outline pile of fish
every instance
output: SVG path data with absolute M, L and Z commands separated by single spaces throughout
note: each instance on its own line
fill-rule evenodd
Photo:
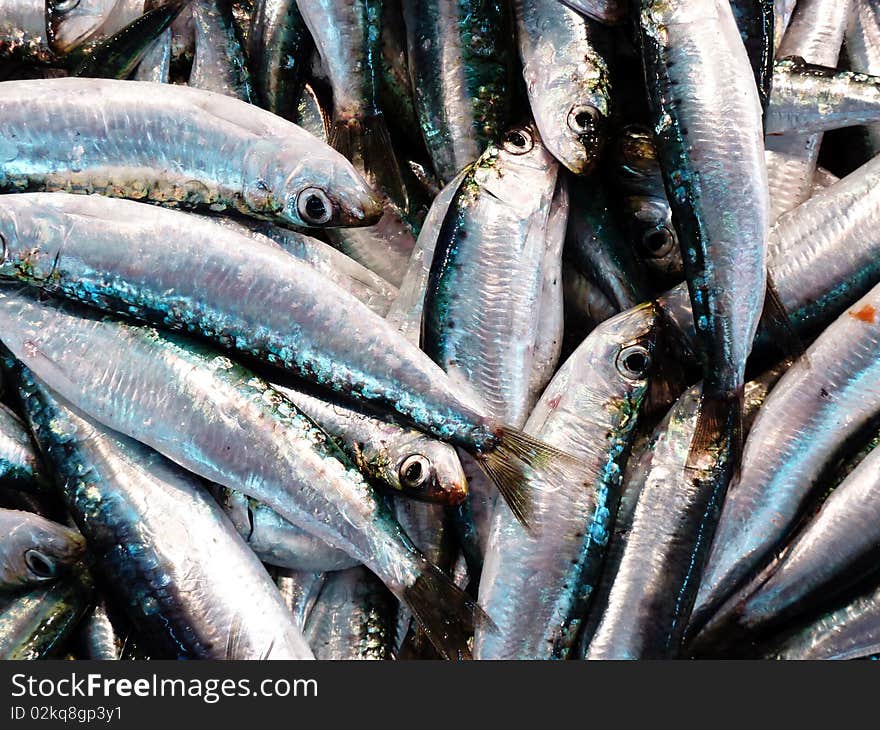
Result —
M 0 658 L 420 659 L 857 658 L 880 654 L 880 397 L 880 6 L 872 0 L 136 0 L 0 0 Z

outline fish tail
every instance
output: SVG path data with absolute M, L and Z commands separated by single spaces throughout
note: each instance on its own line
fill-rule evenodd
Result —
M 402 598 L 417 620 L 421 630 L 442 657 L 449 660 L 462 660 L 471 659 L 469 641 L 476 625 L 498 631 L 493 622 L 477 603 L 444 573 L 426 559 L 422 557 L 421 572 L 413 584 L 404 588 Z
M 329 138 L 330 146 L 348 159 L 363 172 L 365 178 L 370 185 L 383 194 L 403 210 L 408 210 L 408 200 L 399 165 L 394 151 L 385 117 L 380 111 L 359 118 L 339 119 L 332 123 Z
M 503 426 L 495 429 L 498 442 L 494 448 L 479 456 L 477 462 L 495 485 L 516 518 L 529 533 L 535 533 L 533 488 L 535 483 L 531 477 L 536 471 L 543 476 L 554 474 L 566 481 L 579 478 L 586 469 L 581 461 L 519 430 Z
M 700 471 L 705 470 L 704 455 L 727 445 L 729 452 L 729 463 L 738 464 L 742 449 L 744 388 L 741 384 L 736 390 L 717 393 L 704 389 L 693 437 L 686 462 L 686 468 Z
M 763 324 L 769 332 L 773 334 L 780 347 L 784 350 L 784 354 L 799 358 L 806 355 L 806 349 L 802 340 L 795 329 L 792 320 L 783 303 L 776 287 L 768 272 L 764 306 L 761 318 Z

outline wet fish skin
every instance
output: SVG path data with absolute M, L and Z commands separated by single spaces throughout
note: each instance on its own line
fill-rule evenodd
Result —
M 37 190 L 100 193 L 117 197 L 132 197 L 175 207 L 227 209 L 285 224 L 312 226 L 365 225 L 379 219 L 378 202 L 349 162 L 291 123 L 226 96 L 170 84 L 145 86 L 145 82 L 65 78 L 30 81 L 12 81 L 0 83 L 0 114 L 4 120 L 0 169 L 0 187 L 6 192 Z M 221 156 L 211 152 L 216 149 L 225 150 Z
M 134 72 L 133 79 L 135 80 L 156 83 L 171 83 L 170 75 L 172 55 L 172 30 L 168 27 L 144 55 Z
M 777 52 L 778 57 L 799 56 L 809 63 L 832 67 L 836 67 L 849 14 L 850 0 L 799 0 Z M 793 209 L 809 197 L 822 138 L 822 134 L 793 134 L 767 138 L 767 166 L 771 203 L 770 219 L 773 224 L 782 213 Z
M 559 0 L 580 13 L 604 23 L 613 24 L 621 23 L 628 17 L 630 4 L 628 0 Z
M 248 37 L 247 57 L 256 98 L 265 109 L 291 120 L 294 112 L 294 103 L 305 80 L 304 73 L 314 50 L 314 46 L 298 8 L 295 0 L 257 0 L 251 19 Z
M 251 104 L 253 95 L 249 71 L 246 66 L 244 50 L 235 29 L 232 13 L 232 3 L 227 0 L 191 0 L 195 40 L 195 54 L 188 82 L 190 86 L 233 97 Z
M 320 572 L 310 572 L 279 569 L 276 573 L 276 582 L 283 599 L 294 616 L 298 626 L 304 628 L 309 614 L 319 594 L 324 581 L 328 573 Z
M 194 477 L 147 447 L 103 427 L 68 408 L 24 369 L 6 364 L 6 373 L 15 372 L 18 394 L 33 434 L 55 469 L 65 499 L 110 585 L 115 586 L 133 623 L 173 656 L 221 659 L 307 659 L 312 657 L 269 575 Z
M 771 99 L 771 91 L 774 79 L 773 75 L 775 42 L 774 31 L 776 22 L 774 4 L 774 0 L 731 0 L 730 5 L 742 39 L 749 57 L 758 90 L 762 108 L 766 112 Z
M 853 71 L 876 75 L 880 75 L 880 8 L 868 0 L 854 0 L 848 26 L 845 32 L 846 53 Z M 876 124 L 868 127 L 868 136 L 875 154 L 880 148 L 880 125 Z
M 2 274 L 37 283 L 43 289 L 117 311 L 197 333 L 322 385 L 359 400 L 376 402 L 439 437 L 487 450 L 498 440 L 493 421 L 482 412 L 483 405 L 465 401 L 439 368 L 417 349 L 408 345 L 384 320 L 305 265 L 275 247 L 260 246 L 255 239 L 221 229 L 209 221 L 162 208 L 95 196 L 29 194 L 3 197 L 3 232 L 8 254 Z M 254 321 L 263 322 L 262 332 L 270 332 L 269 318 L 277 317 L 276 333 L 283 338 L 275 344 L 251 342 Z M 359 343 L 336 326 L 339 319 L 361 322 Z M 237 311 L 214 315 L 211 309 L 232 304 Z M 56 223 L 48 231 L 39 221 L 53 215 Z M 269 311 L 264 307 L 268 291 L 277 305 Z M 194 272 L 189 262 L 198 257 L 202 265 Z M 283 281 L 295 288 L 284 298 Z M 123 258 L 111 253 L 120 247 L 127 253 Z M 78 237 L 65 236 L 76 225 Z
M 570 217 L 569 233 L 566 248 L 566 258 L 583 275 L 591 279 L 619 312 L 628 309 L 648 299 L 644 273 L 614 216 L 609 198 L 602 183 L 588 179 L 572 183 L 573 213 Z
M 305 634 L 318 659 L 327 660 L 386 660 L 392 658 L 394 631 L 395 599 L 376 577 L 363 567 L 356 567 L 327 575 L 306 622 Z
M 878 542 L 876 513 L 880 454 L 875 448 L 830 495 L 821 508 L 786 547 L 783 556 L 769 568 L 769 575 L 761 576 L 729 612 L 720 611 L 714 620 L 734 621 L 736 626 L 753 634 L 794 619 L 819 606 L 828 607 L 832 600 L 875 569 Z
M 269 507 L 236 490 L 214 485 L 212 489 L 216 500 L 242 538 L 263 563 L 295 571 L 316 571 L 320 572 L 347 569 L 361 562 L 344 552 L 331 546 L 324 541 L 290 522 Z
M 527 535 L 504 505 L 496 506 L 480 588 L 480 603 L 500 628 L 496 635 L 477 630 L 474 647 L 475 658 L 514 659 L 564 658 L 571 649 L 595 584 L 620 497 L 622 471 L 648 389 L 648 378 L 661 324 L 657 308 L 647 303 L 611 318 L 595 329 L 556 374 L 529 418 L 525 431 L 585 460 L 589 470 L 578 480 L 536 490 L 541 531 L 537 538 Z
M 525 422 L 529 405 L 529 376 L 537 334 L 544 257 L 549 215 L 557 178 L 557 167 L 534 127 L 529 125 L 507 131 L 502 142 L 491 145 L 463 180 L 450 204 L 437 240 L 425 298 L 422 342 L 426 353 L 446 371 L 454 382 L 464 383 L 483 399 L 493 417 L 518 428 Z
M 0 599 L 0 660 L 32 660 L 50 658 L 57 655 L 64 647 L 89 607 L 93 590 L 92 579 L 82 565 L 69 575 L 68 579 L 33 588 L 29 591 L 14 593 Z
M 880 78 L 860 73 L 807 64 L 798 58 L 787 58 L 777 62 L 774 67 L 774 93 L 768 110 L 767 134 L 786 134 L 796 132 L 822 132 L 843 127 L 874 122 L 880 119 Z
M 7 593 L 36 587 L 61 580 L 79 565 L 85 554 L 85 541 L 77 531 L 34 514 L 16 510 L 0 509 L 0 534 L 4 535 L 0 543 L 0 593 Z
M 58 57 L 49 46 L 46 19 L 46 0 L 4 0 L 3 11 L 0 15 L 0 57 L 37 63 L 52 64 L 58 62 Z
M 604 143 L 606 123 L 611 111 L 611 83 L 607 62 L 595 45 L 597 30 L 589 21 L 556 0 L 514 0 L 520 55 L 532 113 L 546 147 L 565 167 L 575 174 L 586 174 L 593 166 Z
M 273 384 L 276 389 L 290 399 L 294 405 L 324 429 L 348 455 L 363 474 L 374 483 L 388 488 L 402 497 L 453 506 L 465 499 L 467 494 L 467 480 L 453 446 L 431 438 L 414 429 L 401 427 L 347 407 L 337 402 L 325 401 L 303 390 L 279 384 Z
M 42 493 L 49 491 L 51 482 L 25 426 L 14 412 L 5 405 L 0 404 L 0 486 L 29 492 Z
M 691 624 L 693 636 L 737 588 L 765 565 L 787 537 L 821 486 L 818 478 L 841 444 L 880 412 L 880 397 L 876 370 L 880 361 L 880 327 L 876 315 L 880 302 L 880 287 L 875 287 L 844 313 L 808 348 L 806 355 L 793 365 L 776 386 L 758 416 L 744 450 L 740 473 L 728 492 L 700 588 Z
M 703 453 L 699 469 L 688 468 L 687 462 L 701 401 L 701 387 L 695 386 L 684 393 L 674 407 L 665 433 L 661 435 L 653 451 L 649 474 L 639 493 L 608 599 L 607 607 L 585 655 L 586 659 L 668 659 L 677 657 L 699 583 L 699 574 L 707 553 L 718 512 L 733 466 L 729 442 Z
M 391 590 L 415 613 L 430 639 L 447 658 L 468 656 L 464 633 L 478 608 L 410 544 L 385 505 L 324 432 L 296 410 L 292 404 L 249 371 L 210 349 L 147 329 L 100 317 L 78 307 L 41 304 L 24 292 L 4 291 L 0 297 L 0 318 L 19 323 L 18 332 L 3 335 L 3 343 L 45 383 L 78 408 L 108 427 L 155 449 L 204 479 L 235 489 L 241 488 L 298 526 L 362 561 L 383 578 Z M 108 376 L 117 385 L 112 389 L 94 386 Z M 97 364 L 91 355 L 99 347 L 105 357 Z M 231 444 L 244 444 L 233 451 Z
M 506 2 L 495 0 L 406 0 L 402 3 L 406 25 L 408 60 L 416 107 L 424 141 L 441 181 L 447 184 L 465 167 L 476 160 L 491 142 L 495 141 L 507 127 L 512 87 L 513 52 L 510 46 L 510 20 Z
M 748 59 L 728 4 L 707 0 L 697 3 L 660 0 L 642 0 L 640 18 L 640 33 L 658 153 L 684 262 L 704 372 L 703 406 L 694 439 L 693 454 L 724 430 L 738 431 L 745 367 L 764 302 L 766 253 L 770 204 L 768 194 L 760 103 Z

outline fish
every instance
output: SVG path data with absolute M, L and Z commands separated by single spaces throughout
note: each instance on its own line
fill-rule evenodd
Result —
M 630 4 L 628 0 L 559 0 L 570 8 L 601 22 L 612 24 L 616 24 L 625 20 L 628 16 Z
M 434 252 L 424 304 L 422 342 L 425 352 L 443 368 L 453 382 L 461 383 L 485 401 L 493 417 L 521 428 L 528 415 L 530 387 L 529 377 L 540 320 L 540 303 L 549 215 L 557 180 L 557 167 L 533 125 L 507 129 L 501 142 L 489 147 L 461 183 L 447 210 Z
M 880 118 L 880 78 L 850 71 L 845 71 L 808 64 L 798 58 L 787 58 L 777 62 L 774 67 L 774 93 L 767 114 L 767 135 L 790 134 L 796 132 L 822 132 L 849 126 L 877 122 Z
M 37 494 L 42 494 L 51 491 L 51 480 L 27 430 L 20 418 L 7 406 L 0 403 L 0 486 Z
M 78 570 L 72 571 L 66 580 L 49 583 L 27 590 L 0 597 L 0 660 L 32 660 L 58 657 L 89 607 L 94 588 L 91 576 L 81 565 Z
M 763 406 L 746 444 L 738 478 L 731 485 L 721 513 L 691 621 L 693 635 L 739 586 L 771 559 L 816 494 L 822 471 L 844 441 L 880 413 L 880 393 L 875 393 L 873 370 L 880 361 L 880 336 L 877 331 L 876 307 L 880 306 L 880 286 L 876 286 L 828 327 L 781 379 Z
M 0 116 L 4 121 L 0 145 L 0 189 L 6 192 L 42 190 L 105 194 L 203 210 L 231 209 L 259 218 L 308 227 L 335 225 L 365 225 L 378 219 L 380 211 L 373 193 L 345 159 L 293 124 L 237 100 L 215 93 L 169 84 L 153 84 L 147 89 L 144 82 L 102 79 L 59 78 L 55 79 L 1 82 L 0 87 Z M 224 149 L 222 157 L 212 157 L 213 149 Z M 140 139 L 152 140 L 143 146 Z
M 525 431 L 585 460 L 589 470 L 575 479 L 546 485 L 551 488 L 535 490 L 541 499 L 537 507 L 542 530 L 537 539 L 527 534 L 504 505 L 498 505 L 493 516 L 479 595 L 480 603 L 498 626 L 498 632 L 489 633 L 477 628 L 473 655 L 479 659 L 565 659 L 572 647 L 599 572 L 619 501 L 622 472 L 647 394 L 654 358 L 660 355 L 662 320 L 656 307 L 649 302 L 622 313 L 599 325 L 559 369 L 530 416 Z
M 213 484 L 209 488 L 218 503 L 242 538 L 263 563 L 295 571 L 323 572 L 341 570 L 359 565 L 360 561 L 290 522 L 270 507 L 238 491 Z
M 853 4 L 845 34 L 846 52 L 852 71 L 875 75 L 880 74 L 880 9 L 873 3 L 863 0 L 856 0 Z M 880 149 L 880 123 L 869 126 L 867 132 L 872 151 L 876 154 Z
M 836 67 L 849 14 L 850 0 L 799 0 L 777 51 L 778 58 L 797 56 L 812 64 Z M 770 137 L 766 141 L 768 175 L 771 203 L 770 219 L 772 224 L 785 212 L 793 209 L 809 197 L 822 138 L 821 134 L 794 134 Z
M 328 389 L 394 414 L 420 430 L 474 453 L 505 498 L 527 508 L 524 474 L 530 467 L 545 466 L 552 471 L 578 468 L 576 462 L 493 417 L 486 406 L 452 380 L 424 353 L 408 343 L 387 321 L 300 261 L 273 246 L 259 246 L 256 241 L 179 212 L 129 201 L 55 193 L 6 196 L 0 229 L 8 254 L 0 274 L 83 302 L 201 336 Z M 338 328 L 339 319 L 359 322 L 358 337 Z M 57 213 L 53 237 L 41 222 L 54 206 Z M 271 292 L 276 306 L 265 308 L 265 292 Z M 263 322 L 256 340 L 251 322 Z M 78 228 L 75 239 L 66 234 L 72 224 Z M 189 263 L 196 257 L 203 263 L 194 271 Z M 120 246 L 127 252 L 123 258 L 112 254 Z M 543 255 L 543 230 L 538 253 Z M 522 379 L 526 390 L 529 374 Z M 277 327 L 268 323 L 276 316 Z
M 701 452 L 714 442 L 730 438 L 735 453 L 740 436 L 745 366 L 764 304 L 770 204 L 764 153 L 761 105 L 749 62 L 728 3 L 706 0 L 696 3 L 661 0 L 642 0 L 639 18 L 639 30 L 657 148 L 684 264 L 703 367 L 702 403 L 691 449 L 691 465 L 696 465 Z
M 443 183 L 448 183 L 464 168 L 477 160 L 491 143 L 498 139 L 508 126 L 511 104 L 514 52 L 511 46 L 509 28 L 511 21 L 507 4 L 498 0 L 468 0 L 452 2 L 441 0 L 403 0 L 402 5 L 406 27 L 407 60 L 420 129 L 434 168 Z
M 147 447 L 110 431 L 66 407 L 25 369 L 10 365 L 3 369 L 16 375 L 18 395 L 35 437 L 55 468 L 59 484 L 72 515 L 88 541 L 90 551 L 98 554 L 109 584 L 115 586 L 132 622 L 173 658 L 250 659 L 308 659 L 313 657 L 267 572 L 238 535 L 223 513 L 192 476 Z
M 611 112 L 611 80 L 607 61 L 596 44 L 598 30 L 587 19 L 555 0 L 513 0 L 520 56 L 531 110 L 542 139 L 549 152 L 574 174 L 587 174 L 594 166 L 605 140 L 607 121 Z
M 251 79 L 245 63 L 245 53 L 235 29 L 231 3 L 224 0 L 191 0 L 193 23 L 195 34 L 195 53 L 188 81 L 189 86 L 233 97 L 249 103 L 252 99 Z
M 414 548 L 395 522 L 389 510 L 326 434 L 283 397 L 251 372 L 210 349 L 147 329 L 94 315 L 81 308 L 40 303 L 23 291 L 8 291 L 0 299 L 0 317 L 10 317 L 20 325 L 17 333 L 3 336 L 3 344 L 46 385 L 79 410 L 109 428 L 150 447 L 204 479 L 246 492 L 300 527 L 360 560 L 383 578 L 396 595 L 406 602 L 438 649 L 446 658 L 469 656 L 463 635 L 471 620 L 484 620 L 475 604 Z M 117 386 L 109 390 L 88 385 L 111 374 Z M 247 449 L 233 451 L 231 446 L 247 433 Z M 89 355 L 98 349 L 104 354 L 99 364 Z
M 295 110 L 295 103 L 305 83 L 305 72 L 314 50 L 314 45 L 303 20 L 295 0 L 256 0 L 250 22 L 246 54 L 248 67 L 255 97 L 263 108 L 292 121 Z
M 0 543 L 0 595 L 35 588 L 61 580 L 79 567 L 85 556 L 86 545 L 82 536 L 75 530 L 31 513 L 17 510 L 0 509 L 0 533 L 3 537 Z
M 364 568 L 356 567 L 329 574 L 325 579 L 305 624 L 305 634 L 314 650 L 317 658 L 325 660 L 382 660 L 392 658 L 395 599 L 374 575 Z

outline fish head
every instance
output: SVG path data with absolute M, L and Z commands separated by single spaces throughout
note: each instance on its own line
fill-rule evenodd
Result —
M 301 139 L 291 151 L 269 140 L 261 140 L 248 151 L 245 161 L 244 201 L 254 211 L 262 215 L 280 218 L 289 225 L 326 228 L 364 226 L 376 224 L 383 213 L 382 199 L 343 156 L 316 138 L 313 140 L 314 150 L 303 155 Z
M 663 182 L 653 134 L 650 129 L 641 125 L 628 125 L 621 130 L 611 145 L 608 153 L 611 175 L 617 185 L 627 193 L 640 193 L 651 195 L 663 190 Z
M 117 0 L 47 0 L 46 9 L 46 24 L 50 45 L 53 51 L 60 54 L 69 53 L 90 39 L 100 34 L 101 29 L 116 4 Z
M 588 338 L 593 354 L 594 366 L 601 368 L 608 380 L 622 384 L 627 391 L 645 394 L 651 377 L 655 371 L 655 360 L 660 348 L 663 325 L 659 308 L 652 303 L 644 303 L 622 312 L 600 324 Z
M 449 505 L 457 505 L 463 502 L 468 492 L 468 483 L 455 448 L 448 444 L 421 434 L 407 432 L 408 436 L 392 446 L 390 459 L 383 475 L 384 480 L 406 497 L 426 502 Z
M 71 569 L 82 560 L 85 552 L 85 539 L 76 531 L 34 514 L 12 510 L 3 510 L 0 516 L 0 523 L 3 527 L 4 538 L 0 544 L 0 590 L 14 590 L 22 587 L 52 582 L 70 573 Z
M 537 128 L 532 122 L 507 128 L 498 142 L 491 144 L 471 168 L 471 174 L 465 178 L 465 189 L 470 182 L 525 216 L 529 216 L 537 204 L 549 206 L 555 189 L 559 165 L 543 143 Z
M 683 276 L 683 264 L 677 235 L 671 220 L 671 211 L 667 199 L 638 195 L 626 197 L 622 205 L 630 240 L 634 243 L 638 257 L 651 269 L 666 276 L 677 276 L 679 281 Z

